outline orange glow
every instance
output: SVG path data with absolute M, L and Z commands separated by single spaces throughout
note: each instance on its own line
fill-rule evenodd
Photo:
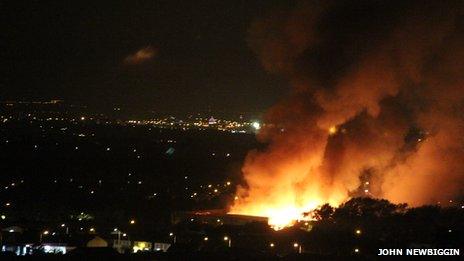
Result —
M 343 49 L 342 53 L 359 52 L 360 55 L 343 57 L 355 59 L 340 69 L 340 57 L 326 50 L 323 44 L 333 42 L 333 36 L 338 35 L 339 28 L 326 34 L 329 38 L 319 34 L 320 24 L 328 21 L 331 7 L 317 8 L 311 4 L 306 8 L 291 11 L 276 22 L 273 14 L 253 23 L 250 29 L 250 45 L 267 71 L 288 77 L 292 90 L 266 113 L 256 139 L 264 144 L 260 148 L 249 152 L 243 165 L 242 172 L 245 185 L 237 187 L 236 196 L 229 213 L 268 217 L 269 223 L 275 230 L 292 225 L 298 220 L 311 219 L 305 214 L 326 203 L 336 207 L 353 196 L 383 198 L 395 203 L 404 203 L 414 206 L 439 202 L 453 204 L 452 199 L 460 198 L 464 189 L 464 163 L 463 159 L 464 107 L 464 76 L 464 42 L 462 37 L 454 37 L 454 26 L 462 9 L 449 10 L 451 15 L 443 18 L 441 11 L 426 12 L 403 19 L 378 41 L 368 41 L 367 48 L 355 48 L 369 33 L 362 31 L 345 44 L 332 46 Z M 329 79 L 313 68 L 320 65 L 328 69 Z M 323 55 L 315 60 L 307 52 Z
M 331 126 L 333 127 L 330 127 L 328 131 L 330 135 L 333 135 L 337 133 L 337 128 L 335 126 Z

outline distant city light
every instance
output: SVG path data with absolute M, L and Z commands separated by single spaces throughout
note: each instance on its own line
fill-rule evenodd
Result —
M 259 130 L 261 127 L 260 123 L 256 121 L 254 122 L 252 122 L 252 126 L 255 130 Z

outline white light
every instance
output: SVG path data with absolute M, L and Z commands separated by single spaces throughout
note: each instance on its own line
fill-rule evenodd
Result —
M 257 130 L 259 130 L 261 127 L 260 123 L 255 121 L 256 122 L 252 122 L 252 127 Z

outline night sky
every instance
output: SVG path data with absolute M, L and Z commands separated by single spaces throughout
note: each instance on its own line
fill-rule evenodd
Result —
M 132 111 L 153 111 L 163 113 L 182 114 L 194 112 L 209 112 L 224 116 L 242 114 L 259 115 L 279 99 L 288 89 L 286 81 L 278 76 L 266 72 L 249 46 L 247 39 L 251 22 L 265 15 L 271 10 L 290 8 L 292 4 L 272 1 L 54 1 L 9 1 L 0 3 L 1 31 L 0 51 L 2 67 L 0 81 L 0 100 L 37 100 L 59 98 L 71 103 L 78 103 L 97 108 L 110 108 L 117 105 Z

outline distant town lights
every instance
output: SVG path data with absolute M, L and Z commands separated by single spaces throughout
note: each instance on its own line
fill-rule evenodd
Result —
M 255 130 L 259 130 L 261 127 L 260 123 L 256 121 L 254 121 L 253 123 L 252 121 L 252 126 Z

